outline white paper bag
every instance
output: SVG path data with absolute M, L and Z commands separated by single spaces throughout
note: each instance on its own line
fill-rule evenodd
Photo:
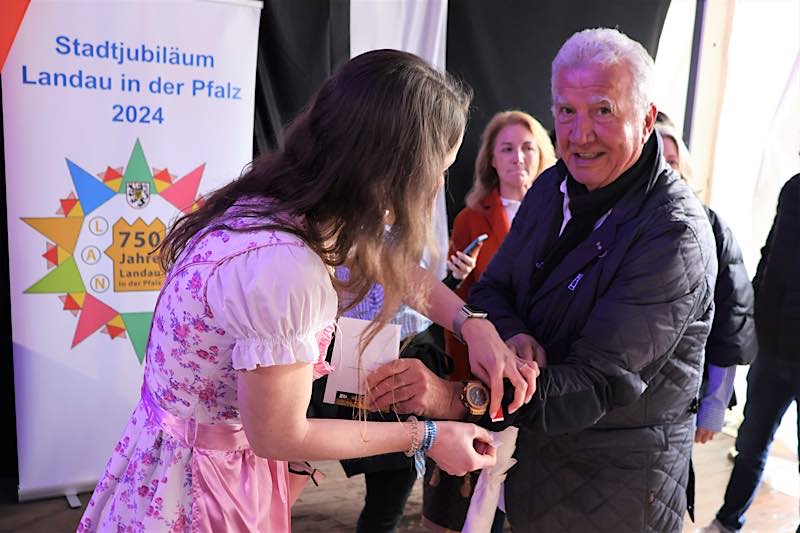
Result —
M 338 320 L 331 364 L 335 368 L 328 376 L 323 401 L 327 403 L 355 407 L 359 407 L 364 394 L 364 381 L 371 372 L 386 363 L 399 358 L 400 325 L 387 324 L 380 330 L 366 347 L 359 360 L 359 343 L 362 334 L 371 322 L 366 320 L 343 317 Z

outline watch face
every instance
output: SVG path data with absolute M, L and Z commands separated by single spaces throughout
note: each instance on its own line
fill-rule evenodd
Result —
M 485 315 L 487 314 L 486 311 L 479 307 L 474 305 L 468 304 L 467 303 L 464 307 L 468 310 L 470 314 Z
M 467 392 L 467 398 L 470 404 L 477 407 L 481 407 L 485 406 L 488 402 L 488 396 L 487 392 L 483 387 L 479 386 L 475 386 L 469 388 Z

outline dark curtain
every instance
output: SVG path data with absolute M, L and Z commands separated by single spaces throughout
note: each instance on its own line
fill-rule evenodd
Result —
M 282 144 L 282 127 L 293 119 L 308 101 L 313 93 L 335 68 L 348 60 L 350 51 L 349 28 L 349 0 L 266 0 L 263 7 L 260 23 L 255 103 L 254 147 L 255 155 Z
M 474 162 L 483 128 L 495 112 L 514 108 L 529 112 L 549 130 L 553 125 L 550 110 L 550 69 L 552 60 L 565 40 L 577 31 L 597 27 L 617 28 L 642 44 L 654 58 L 670 0 L 568 0 L 550 1 L 506 0 L 491 2 L 480 0 L 456 0 L 448 4 L 447 49 L 447 70 L 468 82 L 475 90 L 472 115 L 458 158 L 448 174 L 448 212 L 450 223 L 464 205 L 464 197 L 471 184 Z
M 0 336 L 0 420 L 2 420 L 0 431 L 4 436 L 0 441 L 0 453 L 2 457 L 0 464 L 0 497 L 3 501 L 16 499 L 16 488 L 18 481 L 17 443 L 15 417 L 15 404 L 10 297 L 8 231 L 6 200 L 3 115 L 0 111 L 0 211 L 0 233 L 6 238 L 0 249 L 0 305 L 3 309 Z M 0 86 L 0 110 L 2 109 L 2 90 Z

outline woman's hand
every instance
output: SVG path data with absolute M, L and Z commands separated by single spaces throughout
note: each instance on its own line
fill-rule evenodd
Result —
M 544 368 L 547 364 L 546 353 L 544 349 L 533 336 L 523 333 L 519 333 L 507 339 L 506 344 L 518 357 L 523 359 L 536 362 L 540 368 Z
M 504 389 L 503 378 L 508 379 L 515 388 L 514 400 L 508 407 L 508 412 L 513 413 L 531 399 L 536 389 L 536 379 L 539 374 L 539 367 L 536 362 L 518 357 L 501 339 L 495 328 L 488 320 L 473 318 L 465 321 L 462 327 L 462 335 L 468 347 L 471 372 L 491 388 L 489 412 L 493 416 L 501 411 L 501 406 Z
M 487 430 L 471 424 L 456 422 L 437 422 L 437 437 L 429 452 L 430 457 L 447 473 L 456 476 L 462 476 L 469 472 L 486 468 L 495 465 L 496 455 L 490 434 Z
M 472 271 L 475 267 L 476 263 L 476 259 L 479 253 L 481 244 L 470 254 L 466 254 L 461 251 L 457 251 L 455 254 L 451 255 L 447 263 L 447 267 L 452 273 L 453 277 L 459 280 L 465 279 Z

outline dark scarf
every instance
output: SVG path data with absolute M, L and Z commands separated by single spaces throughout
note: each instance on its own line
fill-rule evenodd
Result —
M 611 183 L 603 187 L 590 191 L 585 186 L 574 179 L 562 159 L 557 160 L 556 166 L 561 176 L 566 175 L 569 200 L 569 209 L 572 216 L 561 234 L 551 246 L 542 261 L 537 262 L 537 267 L 532 276 L 531 291 L 537 290 L 562 260 L 591 234 L 598 219 L 606 213 L 628 193 L 639 188 L 647 186 L 649 173 L 647 169 L 653 168 L 657 163 L 658 153 L 658 143 L 655 132 L 645 144 L 637 162 Z M 562 217 L 558 217 L 560 221 L 554 231 L 559 230 Z

